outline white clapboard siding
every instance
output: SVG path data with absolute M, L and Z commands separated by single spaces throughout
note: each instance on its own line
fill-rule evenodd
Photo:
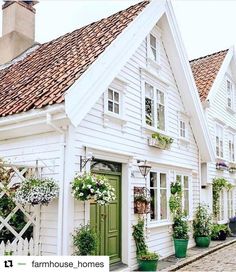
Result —
M 177 163 L 183 167 L 191 168 L 190 174 L 195 173 L 192 177 L 193 199 L 193 209 L 197 206 L 200 200 L 199 161 L 199 153 L 190 124 L 188 124 L 189 144 L 187 147 L 180 144 L 177 139 L 179 135 L 178 126 L 178 112 L 185 112 L 186 110 L 183 105 L 180 95 L 163 43 L 161 43 L 160 53 L 161 55 L 161 68 L 159 74 L 168 84 L 168 134 L 175 138 L 170 150 L 161 150 L 148 146 L 147 141 L 148 136 L 142 128 L 142 101 L 141 90 L 140 67 L 146 67 L 146 60 L 147 52 L 146 41 L 143 41 L 139 48 L 119 73 L 118 78 L 127 83 L 127 89 L 125 95 L 125 115 L 127 122 L 123 130 L 121 124 L 115 122 L 109 121 L 106 127 L 104 127 L 104 99 L 103 94 L 89 112 L 76 130 L 75 141 L 77 168 L 79 168 L 79 156 L 84 154 L 84 146 L 96 146 L 102 149 L 109 149 L 115 151 L 122 152 L 135 155 L 135 157 L 147 157 L 157 162 L 152 164 L 153 169 L 158 169 L 166 167 L 167 171 L 171 171 L 169 176 L 170 182 L 174 180 L 175 174 L 173 173 L 184 170 L 174 166 Z M 149 248 L 158 252 L 163 258 L 173 253 L 173 243 L 171 233 L 169 226 L 150 228 L 151 235 L 148 241 Z M 76 201 L 74 213 L 75 214 L 74 223 L 76 227 L 84 220 L 84 210 Z M 131 178 L 131 189 L 134 186 L 145 186 L 143 178 L 139 174 L 138 168 L 133 167 L 136 176 Z M 132 239 L 131 243 L 130 262 L 131 266 L 136 265 L 136 248 Z M 137 223 L 137 215 L 134 214 L 132 201 L 130 210 L 131 216 L 131 225 Z M 129 194 L 133 195 L 133 189 Z M 193 246 L 192 240 L 189 246 Z M 129 232 L 132 233 L 132 227 Z
M 223 148 L 224 152 L 224 158 L 227 162 L 229 159 L 229 151 L 228 138 L 228 134 L 232 128 L 231 133 L 235 134 L 236 128 L 236 115 L 231 112 L 227 110 L 227 84 L 226 86 L 227 75 L 231 75 L 229 76 L 232 77 L 232 69 L 229 65 L 227 72 L 224 77 L 219 87 L 214 96 L 214 99 L 210 101 L 210 107 L 206 111 L 207 120 L 214 147 L 215 147 L 215 126 L 217 122 L 217 119 L 221 120 L 224 127 L 224 144 Z M 216 177 L 223 177 L 231 182 L 236 185 L 235 181 L 236 177 L 236 173 L 230 173 L 227 171 L 220 171 L 216 170 L 216 166 L 215 163 L 210 163 L 208 166 L 208 177 L 210 182 Z M 210 198 L 205 197 L 205 201 L 212 207 L 212 202 L 206 201 Z M 236 210 L 236 195 L 235 193 L 234 207 Z M 236 101 L 236 94 L 234 94 L 234 101 Z M 210 192 L 206 195 L 209 196 Z
M 60 134 L 59 136 L 57 133 L 46 133 L 42 134 L 0 141 L 0 157 L 2 157 L 14 164 L 30 165 L 35 166 L 38 159 L 38 164 L 44 168 L 42 173 L 44 177 L 51 177 L 58 181 L 60 177 L 61 165 Z M 57 244 L 57 240 L 58 208 L 58 200 L 55 200 L 47 206 L 42 206 L 40 211 L 40 215 L 39 238 L 43 242 L 40 254 L 45 255 L 55 255 L 57 251 L 56 248 Z
M 25 256 L 37 256 L 39 253 L 38 248 L 39 250 L 39 245 L 35 245 L 33 238 L 32 238 L 29 240 L 26 238 L 18 241 L 14 242 L 7 241 L 5 244 L 3 240 L 0 244 L 0 256 L 7 255 L 7 254 Z

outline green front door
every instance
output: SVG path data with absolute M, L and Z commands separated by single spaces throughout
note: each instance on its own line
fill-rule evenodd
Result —
M 108 179 L 110 183 L 115 189 L 116 196 L 116 200 L 106 206 L 100 206 L 94 203 L 90 203 L 90 222 L 91 226 L 95 229 L 98 234 L 99 240 L 98 250 L 97 255 L 109 256 L 111 264 L 121 261 L 121 180 L 120 175 L 105 175 L 107 179 Z

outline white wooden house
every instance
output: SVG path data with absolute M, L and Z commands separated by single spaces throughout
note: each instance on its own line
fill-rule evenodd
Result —
M 216 159 L 214 162 L 206 164 L 202 164 L 202 201 L 207 203 L 212 209 L 212 182 L 214 178 L 222 177 L 229 181 L 234 187 L 229 191 L 225 189 L 221 191 L 220 204 L 220 213 L 218 219 L 219 223 L 227 223 L 229 218 L 235 216 L 235 189 L 236 169 L 235 146 L 236 124 L 236 85 L 235 54 L 233 46 L 232 48 L 211 54 L 191 61 L 191 65 L 193 73 L 202 103 L 211 136 L 211 140 L 214 145 Z M 226 165 L 226 167 L 219 167 L 222 163 Z
M 101 223 L 108 232 L 101 234 L 103 247 L 102 255 L 110 254 L 112 263 L 122 262 L 130 268 L 136 268 L 136 250 L 132 235 L 132 225 L 138 221 L 133 206 L 133 186 L 145 186 L 145 182 L 139 171 L 137 160 L 147 160 L 152 166 L 151 172 L 147 179 L 147 185 L 155 196 L 155 204 L 152 208 L 152 214 L 148 216 L 147 224 L 148 236 L 147 241 L 150 250 L 159 252 L 163 258 L 173 253 L 173 244 L 171 234 L 171 221 L 168 204 L 171 182 L 180 179 L 184 186 L 183 206 L 188 212 L 191 221 L 194 209 L 200 203 L 201 183 L 201 162 L 208 162 L 214 160 L 214 153 L 200 101 L 176 22 L 171 5 L 169 1 L 155 0 L 150 2 L 146 1 L 45 44 L 33 47 L 11 63 L 5 65 L 0 73 L 0 155 L 12 163 L 31 166 L 38 162 L 44 176 L 54 177 L 60 184 L 60 198 L 48 206 L 40 208 L 39 229 L 41 255 L 63 255 L 72 254 L 73 250 L 71 236 L 75 228 L 89 221 Z M 106 213 L 97 212 L 87 203 L 76 201 L 72 198 L 70 182 L 80 169 L 80 158 L 88 158 L 92 155 L 96 158 L 92 162 L 86 163 L 86 170 L 105 174 L 117 189 L 117 201 Z M 175 140 L 168 151 L 150 146 L 149 139 L 155 132 L 171 137 Z M 191 238 L 189 246 L 195 245 Z

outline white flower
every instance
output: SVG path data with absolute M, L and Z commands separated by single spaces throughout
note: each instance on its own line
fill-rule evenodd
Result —
M 79 193 L 79 196 L 83 196 L 84 195 L 81 191 L 81 193 Z

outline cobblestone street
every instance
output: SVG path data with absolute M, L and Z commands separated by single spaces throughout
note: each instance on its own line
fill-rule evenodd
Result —
M 200 259 L 176 271 L 199 271 L 197 272 L 204 271 L 236 271 L 236 245 L 235 243 L 233 244 L 225 247 Z

